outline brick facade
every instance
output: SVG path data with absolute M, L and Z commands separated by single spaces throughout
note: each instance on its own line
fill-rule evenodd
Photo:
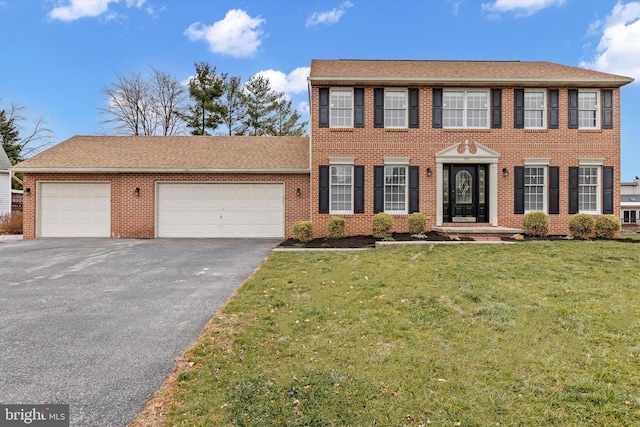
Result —
M 111 236 L 117 238 L 155 238 L 156 201 L 155 194 L 156 182 L 211 182 L 256 183 L 260 182 L 277 183 L 284 183 L 285 205 L 285 238 L 290 237 L 293 225 L 297 221 L 308 219 L 309 205 L 309 174 L 286 174 L 222 173 L 218 174 L 208 173 L 72 173 L 25 173 L 24 187 L 32 190 L 25 198 L 23 217 L 24 239 L 32 239 L 36 237 L 36 218 L 38 194 L 38 182 L 60 182 L 65 181 L 88 182 L 111 182 Z M 140 188 L 140 196 L 136 197 L 133 193 L 135 188 Z M 295 192 L 298 188 L 302 189 L 299 197 Z

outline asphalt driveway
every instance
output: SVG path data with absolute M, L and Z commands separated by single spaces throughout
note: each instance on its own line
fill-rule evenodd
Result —
M 166 239 L 144 240 L 114 239 L 53 239 L 43 240 L 0 242 L 0 403 L 46 404 L 57 403 L 70 404 L 71 426 L 124 426 L 130 421 L 170 372 L 175 360 L 195 339 L 206 323 L 279 242 L 274 240 L 208 239 Z

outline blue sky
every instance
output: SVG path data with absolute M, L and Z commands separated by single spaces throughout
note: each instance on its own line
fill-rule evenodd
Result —
M 542 60 L 594 69 L 632 77 L 637 81 L 622 88 L 622 181 L 629 181 L 640 174 L 640 1 L 594 0 L 434 0 L 430 1 L 374 0 L 251 0 L 225 1 L 182 0 L 0 0 L 0 95 L 3 107 L 12 102 L 25 106 L 30 121 L 41 116 L 53 131 L 56 143 L 77 134 L 103 134 L 108 130 L 98 109 L 106 104 L 100 88 L 114 81 L 114 73 L 146 72 L 152 66 L 185 81 L 194 73 L 194 62 L 206 61 L 219 71 L 247 80 L 259 72 L 269 77 L 273 88 L 287 93 L 307 120 L 308 114 L 306 78 L 311 59 L 446 59 L 479 60 Z

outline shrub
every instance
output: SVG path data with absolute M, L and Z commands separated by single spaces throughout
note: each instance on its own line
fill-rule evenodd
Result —
M 523 225 L 524 230 L 527 235 L 542 237 L 547 237 L 549 230 L 549 226 L 547 214 L 543 212 L 537 211 L 539 212 L 531 212 L 526 214 L 524 218 Z
M 293 238 L 303 243 L 306 243 L 312 240 L 313 230 L 311 221 L 299 221 L 294 224 L 293 229 Z
M 340 217 L 331 217 L 328 224 L 327 233 L 327 238 L 332 239 L 342 239 L 346 237 L 345 223 L 345 219 Z
M 414 234 L 423 234 L 426 230 L 426 217 L 423 213 L 415 212 L 409 216 L 408 223 L 408 229 L 409 233 Z
M 525 239 L 523 235 L 518 233 L 512 235 L 511 238 L 517 241 L 524 241 Z
M 568 226 L 571 234 L 574 238 L 582 239 L 586 239 L 591 237 L 595 229 L 595 222 L 594 218 L 590 215 L 586 214 L 577 214 L 570 217 Z
M 0 234 L 23 234 L 23 214 L 19 212 L 14 213 L 8 213 L 0 215 Z
M 619 218 L 613 215 L 603 215 L 598 218 L 595 222 L 595 237 L 605 239 L 610 239 L 614 238 L 616 234 L 620 229 L 620 222 Z
M 390 230 L 393 225 L 393 218 L 389 214 L 380 212 L 373 217 L 372 232 L 373 237 L 378 238 L 384 238 L 388 236 Z

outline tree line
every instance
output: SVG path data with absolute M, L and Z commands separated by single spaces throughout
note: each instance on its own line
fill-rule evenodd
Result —
M 262 76 L 252 76 L 244 85 L 240 77 L 217 72 L 216 68 L 204 62 L 195 63 L 195 76 L 191 78 L 186 86 L 164 71 L 152 68 L 144 75 L 137 72 L 126 75 L 116 74 L 116 80 L 104 86 L 101 91 L 106 97 L 106 105 L 98 110 L 109 117 L 103 123 L 111 125 L 115 133 L 127 135 L 173 135 L 189 133 L 195 135 L 301 136 L 306 134 L 307 123 L 292 106 L 292 102 L 281 92 L 273 90 L 268 79 Z

